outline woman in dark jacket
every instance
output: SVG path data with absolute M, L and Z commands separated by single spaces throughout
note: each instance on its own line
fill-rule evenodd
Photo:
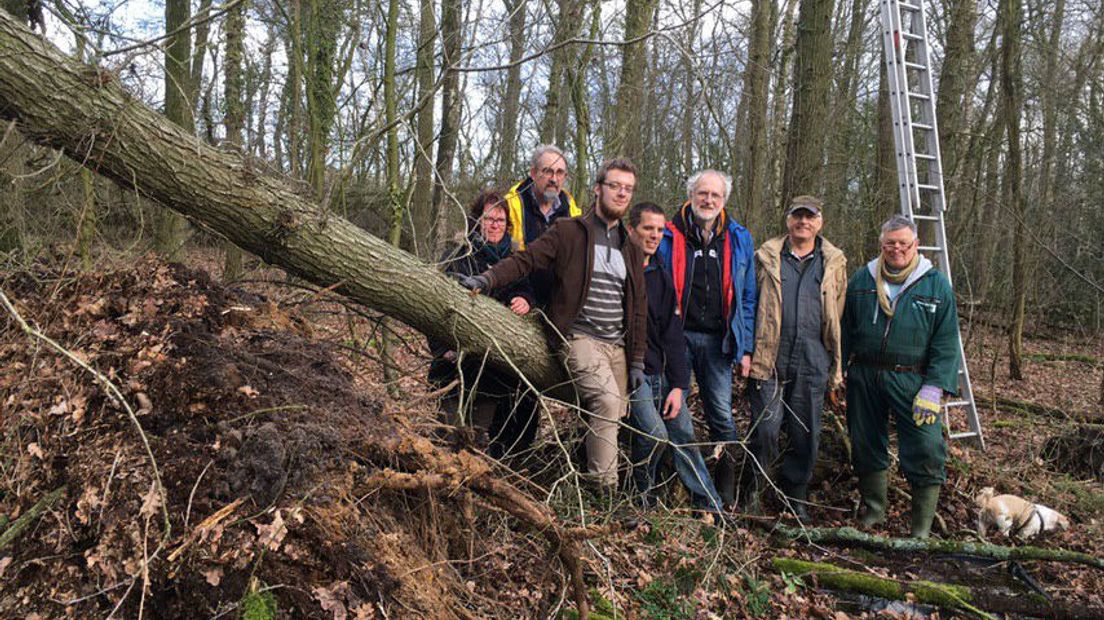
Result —
M 480 356 L 464 356 L 443 343 L 430 340 L 429 345 L 434 358 L 430 365 L 429 381 L 441 388 L 460 378 L 459 383 L 442 398 L 442 408 L 449 424 L 455 425 L 466 420 L 479 429 L 487 429 L 490 438 L 489 453 L 496 458 L 521 452 L 531 446 L 537 429 L 535 415 L 538 399 L 513 376 L 490 368 Z M 505 202 L 495 190 L 483 190 L 472 203 L 469 212 L 469 233 L 465 242 L 446 251 L 441 260 L 441 266 L 446 274 L 457 277 L 478 275 L 514 251 Z M 507 286 L 499 288 L 487 294 L 519 315 L 526 315 L 535 303 L 534 293 L 526 277 Z M 465 415 L 460 416 L 462 403 Z

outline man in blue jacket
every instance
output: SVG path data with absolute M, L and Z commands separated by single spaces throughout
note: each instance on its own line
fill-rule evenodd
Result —
M 714 513 L 721 513 L 722 505 L 701 453 L 694 445 L 695 438 L 692 420 L 685 403 L 690 377 L 681 318 L 678 314 L 672 278 L 653 257 L 663 236 L 665 225 L 665 212 L 656 204 L 645 202 L 633 206 L 629 213 L 629 235 L 644 251 L 645 261 L 644 275 L 648 306 L 647 348 L 644 360 L 646 379 L 631 396 L 630 416 L 633 427 L 632 445 L 633 481 L 645 507 L 653 506 L 657 468 L 668 445 L 673 449 L 675 468 L 681 480 L 690 493 L 693 507 Z
M 736 460 L 733 447 L 738 438 L 732 414 L 732 373 L 734 364 L 738 362 L 741 376 L 748 377 L 751 365 L 757 297 L 757 287 L 753 263 L 753 240 L 748 230 L 728 217 L 724 208 L 731 191 L 731 179 L 718 170 L 704 170 L 693 175 L 687 182 L 688 200 L 668 224 L 658 251 L 661 261 L 673 278 L 679 312 L 683 316 L 688 357 L 700 391 L 711 440 L 727 446 L 715 472 L 716 487 L 726 505 L 734 501 Z

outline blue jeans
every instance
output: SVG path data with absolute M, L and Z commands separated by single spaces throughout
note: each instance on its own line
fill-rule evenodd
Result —
M 654 490 L 656 473 L 665 449 L 669 446 L 673 449 L 675 467 L 679 477 L 690 493 L 694 507 L 720 512 L 722 504 L 699 449 L 692 445 L 695 441 L 692 420 L 684 396 L 677 416 L 671 420 L 662 420 L 662 407 L 669 390 L 666 380 L 660 375 L 653 375 L 631 396 L 630 407 L 631 424 L 637 432 L 633 432 L 631 454 L 633 466 L 633 478 L 637 491 L 650 496 Z
M 733 361 L 722 352 L 724 333 L 716 334 L 686 331 L 685 336 L 689 361 L 703 402 L 705 417 L 709 428 L 710 440 L 716 442 L 736 442 L 738 437 L 732 414 L 732 385 Z

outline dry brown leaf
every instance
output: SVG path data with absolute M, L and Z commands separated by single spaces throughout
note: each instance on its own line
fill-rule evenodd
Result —
M 277 510 L 273 521 L 269 524 L 255 524 L 261 544 L 273 551 L 278 550 L 282 542 L 288 531 L 283 518 L 281 510 Z
M 257 390 L 248 385 L 243 385 L 236 390 L 249 398 L 255 398 L 260 394 Z
M 11 556 L 6 556 L 8 557 L 0 558 L 0 578 L 2 578 L 7 567 L 12 563 L 13 559 Z
M 311 591 L 319 602 L 324 610 L 332 612 L 333 616 L 333 620 L 345 620 L 348 613 L 344 603 L 347 595 L 349 586 L 347 581 L 334 582 L 329 588 L 318 586 Z
M 223 574 L 222 568 L 217 566 L 202 572 L 208 584 L 214 587 L 217 587 L 221 581 Z
M 152 517 L 160 509 L 162 502 L 162 497 L 158 490 L 156 482 L 152 482 L 148 492 L 143 498 L 143 502 L 140 511 L 140 515 L 144 517 Z
M 43 451 L 37 442 L 32 442 L 27 445 L 27 451 L 30 456 L 43 460 L 45 456 Z

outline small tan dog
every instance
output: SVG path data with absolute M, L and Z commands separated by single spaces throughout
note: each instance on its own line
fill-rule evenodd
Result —
M 996 495 L 993 487 L 985 487 L 975 500 L 979 510 L 978 517 L 978 532 L 983 538 L 990 526 L 994 526 L 1006 537 L 1015 536 L 1023 540 L 1033 538 L 1041 532 L 1064 530 L 1070 526 L 1068 518 L 1054 510 L 1040 504 L 1036 504 L 1014 495 Z

